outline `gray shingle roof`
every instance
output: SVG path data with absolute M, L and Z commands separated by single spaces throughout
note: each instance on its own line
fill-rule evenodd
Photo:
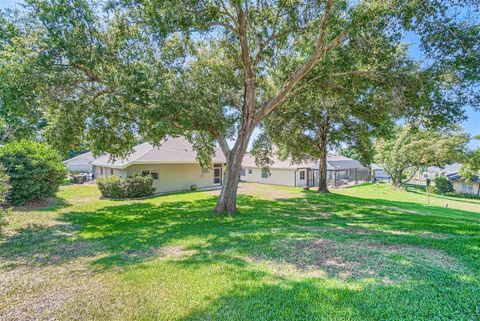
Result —
M 192 144 L 183 137 L 167 137 L 161 144 L 160 146 L 154 146 L 149 143 L 145 143 L 135 146 L 131 154 L 126 158 L 113 161 L 111 160 L 110 155 L 106 154 L 101 156 L 94 161 L 91 165 L 120 168 L 125 168 L 132 164 L 173 163 L 198 163 L 196 158 L 197 154 L 193 148 Z M 220 148 L 216 148 L 215 154 L 212 158 L 212 162 L 217 163 L 223 163 L 227 162 Z
M 95 158 L 91 152 L 87 152 L 78 155 L 74 157 L 64 161 L 65 164 L 88 163 L 89 163 L 95 160 Z
M 347 157 L 336 155 L 327 155 L 327 170 L 338 170 L 361 169 L 366 170 L 367 168 L 363 166 L 359 161 L 354 160 Z M 317 169 L 319 168 L 318 163 L 308 163 L 292 164 L 291 160 L 281 160 L 276 157 L 273 158 L 273 163 L 269 168 L 286 169 L 291 169 L 306 168 Z M 241 166 L 246 167 L 258 167 L 255 163 L 255 158 L 251 155 L 246 154 Z
M 451 181 L 462 181 L 463 179 L 459 173 L 458 172 L 454 172 L 454 173 L 447 174 L 446 177 Z M 478 176 L 474 176 L 469 180 L 472 182 L 480 182 L 480 177 Z

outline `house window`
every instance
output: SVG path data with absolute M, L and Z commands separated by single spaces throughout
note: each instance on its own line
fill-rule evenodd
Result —
M 114 174 L 114 170 L 112 169 L 110 169 L 110 175 L 113 175 Z
M 300 173 L 299 171 L 300 175 L 299 179 L 301 180 L 305 180 L 305 171 L 300 171 Z
M 268 178 L 269 176 L 269 170 L 266 168 L 262 168 L 261 174 L 261 178 Z
M 103 167 L 101 167 L 100 170 L 100 175 L 103 175 Z
M 462 193 L 467 194 L 473 194 L 473 184 L 462 184 Z
M 246 172 L 244 168 L 241 168 L 240 172 L 240 176 L 245 176 L 246 174 Z
M 252 174 L 252 169 L 249 169 L 248 172 L 248 174 Z
M 159 178 L 159 174 L 157 170 L 144 170 L 140 173 L 144 176 L 146 176 L 150 175 L 154 180 L 158 180 Z
M 202 173 L 209 173 L 210 169 L 208 168 L 202 168 Z

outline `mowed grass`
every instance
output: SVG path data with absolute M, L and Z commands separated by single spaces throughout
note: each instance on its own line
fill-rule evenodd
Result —
M 242 183 L 239 198 L 240 214 L 235 217 L 212 215 L 218 191 L 165 195 L 139 201 L 102 201 L 95 186 L 67 186 L 49 203 L 16 209 L 8 218 L 9 223 L 0 239 L 0 320 L 334 320 L 480 320 L 480 201 L 450 198 L 432 197 L 429 206 L 422 190 L 412 189 L 405 191 L 392 190 L 386 185 L 367 185 L 338 190 L 329 195 L 318 195 L 314 190 L 306 193 L 303 189 Z

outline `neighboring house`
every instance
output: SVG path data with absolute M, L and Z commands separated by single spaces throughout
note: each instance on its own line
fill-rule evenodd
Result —
M 92 164 L 95 166 L 95 176 L 98 177 L 113 175 L 124 177 L 130 176 L 136 174 L 151 175 L 154 180 L 154 186 L 157 193 L 166 192 L 188 190 L 193 184 L 200 188 L 204 188 L 218 186 L 222 185 L 222 176 L 226 160 L 221 150 L 217 148 L 212 159 L 212 168 L 202 168 L 196 158 L 197 154 L 194 150 L 192 145 L 183 137 L 169 137 L 162 142 L 160 146 L 155 147 L 149 143 L 145 143 L 135 146 L 133 152 L 126 158 L 113 161 L 109 155 L 104 155 L 95 160 Z
M 388 181 L 388 183 L 391 179 L 391 176 L 386 172 L 384 170 L 381 166 L 374 164 L 371 165 L 372 175 L 372 179 L 376 181 Z
M 456 173 L 447 174 L 446 177 L 452 182 L 453 188 L 455 193 L 460 194 L 465 194 L 480 195 L 480 178 L 479 176 L 475 176 L 469 181 L 468 182 L 464 180 L 458 172 L 454 172 Z
M 269 170 L 258 167 L 255 163 L 255 158 L 251 155 L 246 154 L 244 157 L 241 170 L 240 179 L 244 181 L 262 183 L 275 185 L 296 186 L 307 186 L 307 178 L 308 170 L 315 164 L 293 164 L 289 161 L 283 161 L 277 158 L 273 158 L 273 164 L 269 165 Z
M 64 162 L 64 163 L 70 172 L 78 172 L 89 173 L 93 172 L 92 163 L 95 159 L 95 158 L 91 152 L 87 152 L 82 154 L 81 154 L 74 157 L 65 161 Z
M 270 165 L 269 170 L 256 166 L 254 157 L 250 155 L 246 155 L 242 164 L 241 179 L 248 182 L 253 182 L 277 185 L 294 186 L 318 186 L 319 182 L 319 167 L 317 163 L 311 163 L 293 164 L 288 160 L 283 161 L 277 158 L 273 158 L 273 164 Z M 370 168 L 363 166 L 357 161 L 346 157 L 334 155 L 329 155 L 327 158 L 327 184 L 333 186 L 339 186 L 349 184 L 369 181 L 371 177 Z
M 452 163 L 454 164 L 447 165 L 443 167 L 431 166 L 428 167 L 423 169 L 418 172 L 417 180 L 423 182 L 427 180 L 425 179 L 429 179 L 433 182 L 437 176 L 446 176 L 447 174 L 456 173 L 460 170 L 461 164 L 457 163 Z

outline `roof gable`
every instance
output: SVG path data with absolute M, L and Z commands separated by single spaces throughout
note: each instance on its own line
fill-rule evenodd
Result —
M 92 164 L 96 166 L 102 166 L 120 168 L 125 168 L 132 164 L 177 163 L 198 163 L 196 151 L 193 148 L 192 144 L 183 137 L 167 137 L 159 146 L 155 146 L 149 143 L 140 144 L 134 147 L 132 153 L 126 158 L 113 161 L 108 154 L 103 155 L 93 162 Z M 216 148 L 215 154 L 212 158 L 212 162 L 217 163 L 225 163 L 226 160 L 220 148 Z
M 87 153 L 83 153 L 71 158 L 64 161 L 65 164 L 69 164 L 86 163 L 90 163 L 94 161 L 95 159 L 95 158 L 91 152 L 85 152 Z

